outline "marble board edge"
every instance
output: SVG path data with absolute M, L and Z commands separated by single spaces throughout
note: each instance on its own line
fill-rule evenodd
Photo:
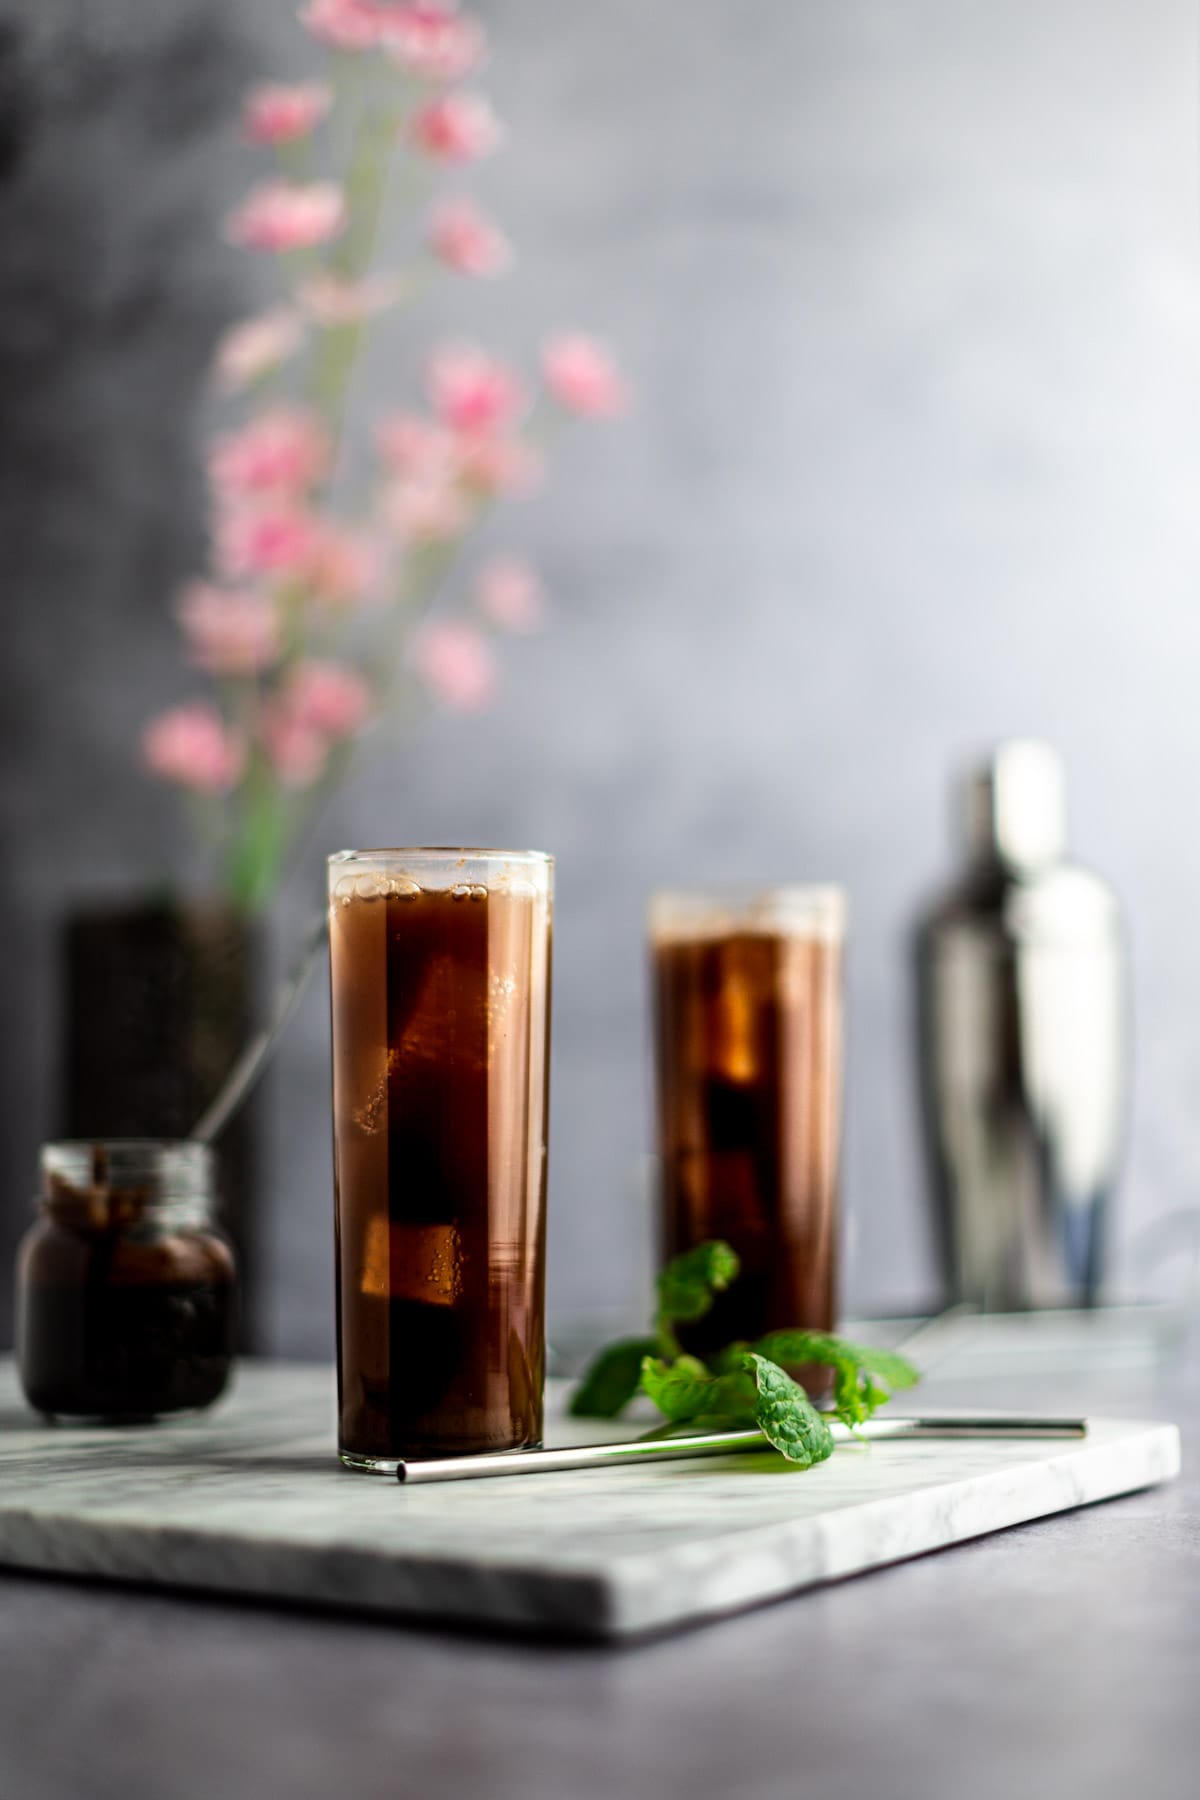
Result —
M 1180 1429 L 1170 1422 L 1089 1420 L 1092 1429 L 1117 1426 L 1121 1434 L 1113 1441 L 1075 1443 L 1039 1460 L 960 1478 L 903 1495 L 865 1501 L 833 1513 L 755 1527 L 737 1536 L 737 1558 L 729 1558 L 730 1540 L 670 1546 L 653 1557 L 653 1579 L 636 1565 L 650 1558 L 625 1558 L 612 1566 L 608 1635 L 617 1640 L 707 1621 L 1041 1519 L 1135 1493 L 1176 1478 L 1181 1466 Z
M 417 1554 L 403 1557 L 348 1543 L 315 1556 L 304 1544 L 237 1537 L 175 1525 L 149 1526 L 71 1516 L 69 1541 L 61 1529 L 68 1520 L 15 1508 L 0 1516 L 0 1564 L 30 1572 L 81 1577 L 338 1611 L 383 1614 L 399 1620 L 619 1642 L 693 1625 L 1032 1520 L 1152 1486 L 1178 1473 L 1180 1448 L 1176 1426 L 1122 1421 L 1113 1440 L 1071 1445 L 1041 1460 L 962 1477 L 900 1496 L 869 1500 L 838 1512 L 755 1526 L 722 1539 L 660 1547 L 652 1554 L 603 1554 L 546 1567 Z
M 155 1526 L 12 1511 L 0 1518 L 0 1571 L 88 1581 L 184 1594 L 206 1601 L 245 1601 L 349 1616 L 380 1615 L 400 1624 L 457 1626 L 481 1630 L 601 1640 L 614 1637 L 609 1572 L 588 1568 L 545 1568 L 524 1564 L 494 1565 L 423 1553 L 401 1558 L 365 1546 L 341 1545 L 335 1551 L 279 1541 L 244 1539 L 172 1524 Z M 54 1527 L 69 1525 L 69 1541 Z

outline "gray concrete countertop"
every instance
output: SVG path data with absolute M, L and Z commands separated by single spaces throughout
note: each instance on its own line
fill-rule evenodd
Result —
M 1135 1416 L 1176 1418 L 1184 1427 L 1184 1477 L 1170 1486 L 1006 1532 L 669 1639 L 620 1650 L 541 1645 L 0 1574 L 0 1797 L 4 1800 L 238 1800 L 243 1796 L 455 1796 L 457 1800 L 566 1800 L 647 1795 L 693 1800 L 818 1794 L 845 1800 L 988 1800 L 1035 1795 L 1192 1800 L 1200 1758 L 1200 1481 L 1188 1463 L 1192 1429 L 1200 1425 L 1200 1380 L 1194 1369 L 1175 1376 L 1056 1381 L 1041 1402 Z M 973 1387 L 974 1404 L 1031 1404 L 1028 1378 Z M 945 1381 L 927 1390 L 929 1402 L 963 1403 Z

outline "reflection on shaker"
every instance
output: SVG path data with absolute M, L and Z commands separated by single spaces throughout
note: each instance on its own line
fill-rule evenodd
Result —
M 1057 753 L 1039 742 L 1013 741 L 1002 745 L 968 783 L 968 866 L 960 881 L 925 913 L 917 930 L 916 961 L 921 1096 L 927 1159 L 950 1298 L 992 1311 L 1091 1304 L 1098 1298 L 1110 1201 L 1122 1155 L 1128 1081 L 1127 975 L 1118 901 L 1104 880 L 1066 859 L 1064 779 Z

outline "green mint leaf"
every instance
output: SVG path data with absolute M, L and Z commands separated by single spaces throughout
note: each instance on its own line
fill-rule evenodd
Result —
M 753 1424 L 757 1394 L 753 1381 L 743 1368 L 715 1378 L 698 1359 L 683 1356 L 670 1363 L 649 1356 L 643 1365 L 642 1388 L 672 1423 L 704 1423 L 708 1425 L 749 1426 Z
M 734 1250 L 721 1240 L 709 1240 L 672 1259 L 657 1278 L 658 1306 L 656 1324 L 661 1348 L 669 1355 L 679 1354 L 674 1329 L 675 1324 L 696 1322 L 709 1312 L 716 1294 L 726 1289 L 738 1274 L 741 1265 Z
M 892 1392 L 912 1388 L 920 1379 L 919 1371 L 906 1359 L 897 1353 L 871 1346 L 849 1345 L 849 1349 L 855 1354 L 861 1367 L 870 1375 L 878 1377 Z
M 840 1420 L 853 1429 L 870 1417 L 874 1409 L 860 1383 L 857 1367 L 852 1364 L 842 1364 L 835 1369 L 833 1398 L 835 1411 Z
M 654 1354 L 657 1347 L 654 1338 L 634 1338 L 615 1341 L 596 1355 L 573 1394 L 569 1407 L 570 1414 L 577 1417 L 611 1418 L 618 1415 L 635 1395 L 640 1385 L 644 1357 Z
M 831 1334 L 798 1328 L 789 1328 L 769 1333 L 753 1345 L 754 1352 L 781 1365 L 818 1364 L 834 1366 L 847 1359 L 843 1356 L 841 1342 Z
M 672 1363 L 647 1355 L 641 1366 L 641 1388 L 665 1416 L 674 1422 L 693 1418 L 704 1409 L 705 1399 L 714 1385 L 714 1379 L 699 1360 L 688 1356 L 681 1356 Z
M 863 1400 L 869 1409 L 868 1417 L 881 1405 L 886 1403 L 891 1397 L 889 1390 L 878 1386 L 867 1378 L 861 1390 Z
M 707 1358 L 708 1366 L 715 1375 L 721 1376 L 740 1372 L 744 1372 L 744 1356 L 754 1348 L 747 1340 L 737 1340 Z
M 813 1405 L 805 1391 L 774 1362 L 758 1353 L 745 1354 L 745 1369 L 753 1378 L 757 1392 L 755 1422 L 774 1447 L 788 1460 L 804 1469 L 827 1459 L 833 1453 L 834 1441 L 826 1421 Z
M 728 1427 L 749 1427 L 755 1423 L 756 1387 L 750 1372 L 743 1367 L 730 1370 L 714 1378 L 701 1415 L 707 1423 Z
M 825 1332 L 791 1329 L 770 1333 L 755 1345 L 755 1352 L 774 1362 L 793 1366 L 814 1363 L 829 1366 L 834 1370 L 834 1409 L 842 1421 L 853 1428 L 871 1417 L 878 1406 L 886 1402 L 893 1390 L 912 1387 L 919 1378 L 916 1369 L 897 1353 L 857 1344 Z

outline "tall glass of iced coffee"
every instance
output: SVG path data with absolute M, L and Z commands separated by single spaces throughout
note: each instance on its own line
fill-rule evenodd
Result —
M 392 1473 L 400 1460 L 537 1446 L 543 1418 L 545 1210 L 553 859 L 541 853 L 462 849 L 343 851 L 329 859 L 340 1457 L 352 1468 Z
M 838 888 L 787 887 L 738 896 L 689 892 L 662 893 L 653 898 L 650 915 L 664 1252 L 668 1257 L 711 1237 L 727 1240 L 741 1257 L 742 1275 L 704 1319 L 680 1334 L 697 1355 L 789 1325 L 831 1330 L 835 1321 L 842 1057 L 842 968 L 845 902 Z

